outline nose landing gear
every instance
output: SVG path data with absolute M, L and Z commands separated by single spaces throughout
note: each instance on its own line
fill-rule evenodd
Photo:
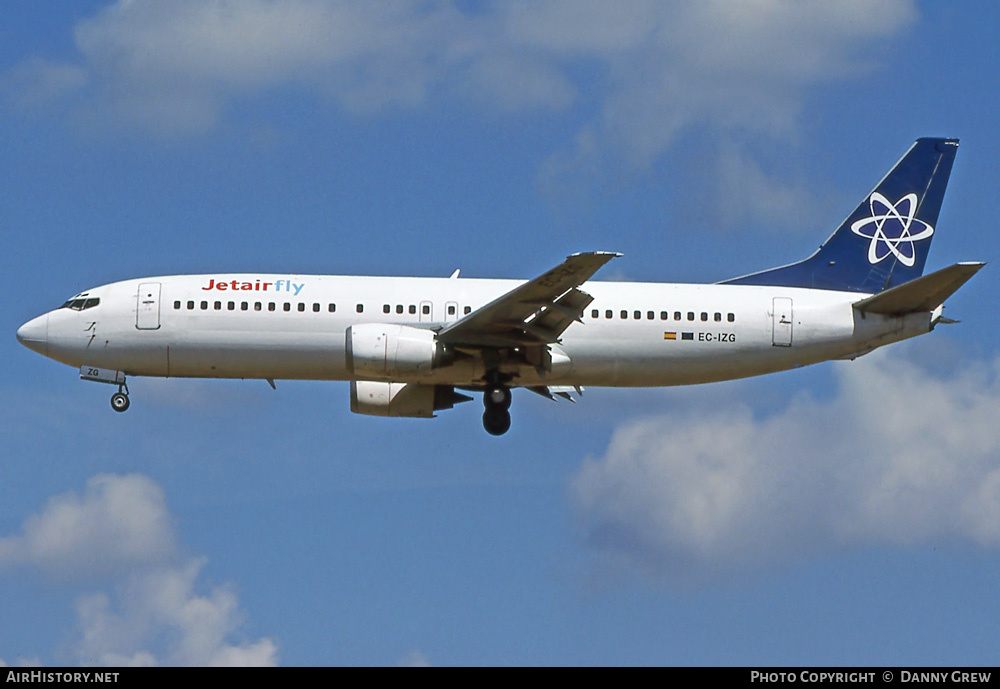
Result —
M 119 370 L 105 369 L 86 365 L 80 367 L 80 379 L 114 385 L 118 386 L 118 392 L 112 395 L 110 401 L 112 409 L 117 412 L 124 412 L 130 407 L 129 394 L 125 373 Z
M 117 412 L 124 412 L 129 408 L 130 404 L 127 385 L 123 382 L 119 387 L 119 391 L 111 396 L 110 403 L 113 410 Z

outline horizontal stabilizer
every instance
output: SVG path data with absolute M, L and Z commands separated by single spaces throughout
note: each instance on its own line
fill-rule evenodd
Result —
M 939 306 L 983 267 L 986 263 L 976 262 L 963 262 L 915 279 L 854 303 L 854 308 L 860 312 L 893 315 L 921 312 L 931 312 Z

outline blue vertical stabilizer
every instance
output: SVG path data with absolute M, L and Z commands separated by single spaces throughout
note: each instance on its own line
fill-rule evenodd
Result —
M 921 276 L 936 227 L 945 191 L 958 146 L 958 139 L 920 138 L 915 143 L 815 254 L 800 262 L 725 281 L 721 284 L 785 286 L 874 293 L 905 283 Z

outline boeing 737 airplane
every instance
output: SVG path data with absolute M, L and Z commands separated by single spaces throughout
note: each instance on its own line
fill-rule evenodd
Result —
M 79 369 L 81 379 L 114 384 L 111 407 L 121 413 L 130 407 L 126 376 L 225 378 L 301 379 L 350 381 L 350 410 L 360 414 L 396 417 L 428 417 L 472 398 L 462 392 L 483 392 L 485 430 L 496 436 L 509 431 L 512 388 L 523 388 L 551 399 L 571 398 L 585 386 L 635 387 L 685 385 L 755 376 L 833 359 L 853 359 L 881 346 L 929 332 L 944 319 L 943 302 L 985 265 L 977 262 L 959 263 L 922 276 L 958 144 L 955 139 L 919 138 L 818 251 L 804 261 L 711 284 L 676 284 L 588 281 L 616 252 L 578 253 L 531 281 L 451 278 L 371 277 L 249 274 L 216 274 L 133 279 L 93 288 L 19 327 L 17 337 L 28 349 Z

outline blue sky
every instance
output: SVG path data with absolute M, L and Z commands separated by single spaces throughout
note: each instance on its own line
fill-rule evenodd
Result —
M 995 279 L 999 17 L 993 3 L 938 4 L 892 1 L 800 5 L 774 1 L 675 3 L 133 2 L 0 3 L 0 200 L 6 373 L 0 382 L 0 662 L 8 664 L 993 664 L 1000 649 L 1000 428 Z M 957 136 L 962 141 L 927 267 L 974 259 L 992 263 L 949 302 L 947 315 L 963 322 L 864 358 L 746 381 L 668 390 L 589 390 L 576 406 L 515 393 L 511 433 L 487 437 L 473 403 L 427 420 L 386 420 L 351 415 L 346 383 L 134 380 L 130 412 L 113 414 L 106 389 L 16 344 L 18 325 L 90 286 L 142 275 L 232 271 L 408 275 L 529 278 L 578 250 L 620 250 L 605 279 L 710 282 L 793 261 L 811 253 L 918 136 Z

